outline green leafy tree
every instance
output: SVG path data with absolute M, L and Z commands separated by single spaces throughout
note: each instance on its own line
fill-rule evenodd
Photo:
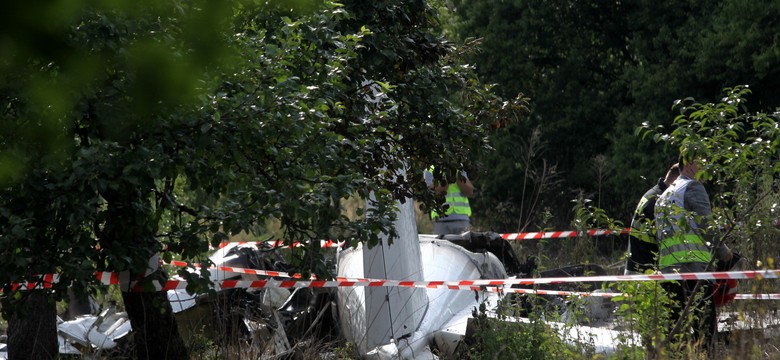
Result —
M 627 11 L 627 19 L 632 28 L 628 30 L 632 60 L 623 72 L 622 81 L 629 85 L 630 103 L 616 108 L 617 115 L 612 140 L 611 160 L 620 168 L 612 179 L 614 184 L 641 184 L 637 180 L 643 177 L 649 179 L 641 187 L 649 187 L 654 179 L 664 172 L 677 156 L 670 148 L 660 147 L 648 142 L 639 142 L 632 136 L 633 130 L 644 122 L 670 126 L 675 115 L 672 110 L 673 102 L 684 95 L 700 99 L 713 99 L 719 96 L 722 88 L 736 84 L 748 84 L 756 93 L 747 107 L 753 111 L 768 111 L 780 105 L 780 101 L 773 90 L 778 74 L 767 67 L 767 62 L 777 63 L 778 58 L 771 55 L 778 25 L 770 20 L 780 14 L 780 8 L 772 2 L 759 3 L 736 0 L 719 1 L 654 2 L 640 3 Z M 634 193 L 641 193 L 641 189 L 636 189 Z
M 49 312 L 34 308 L 42 303 L 28 302 L 26 296 L 36 297 L 36 292 L 11 292 L 11 284 L 49 273 L 60 275 L 46 309 L 50 309 L 71 285 L 83 294 L 97 286 L 94 271 L 128 272 L 133 277 L 146 271 L 149 257 L 161 248 L 156 238 L 160 216 L 168 206 L 163 191 L 178 174 L 168 155 L 175 152 L 177 144 L 169 137 L 208 89 L 204 69 L 223 64 L 220 26 L 201 27 L 202 23 L 223 24 L 225 14 L 215 2 L 186 3 L 125 2 L 104 7 L 63 2 L 28 6 L 9 4 L 3 12 L 3 40 L 9 55 L 2 60 L 2 101 L 4 129 L 0 141 L 3 150 L 1 239 L 3 255 L 12 259 L 3 265 L 4 311 L 21 317 L 12 319 L 12 323 L 39 320 L 51 331 L 40 341 L 48 346 L 44 349 L 25 350 L 30 335 L 11 327 L 9 350 L 13 357 L 56 357 L 57 349 L 52 317 L 35 317 Z M 125 291 L 124 304 L 134 326 L 139 358 L 187 358 L 172 317 L 164 294 Z M 38 17 L 16 16 L 38 13 Z
M 527 121 L 513 126 L 506 137 L 493 143 L 501 157 L 488 159 L 493 164 L 476 185 L 486 208 L 508 198 L 519 199 L 528 189 L 520 186 L 524 168 L 515 166 L 518 142 L 530 138 L 537 127 L 542 130 L 541 139 L 548 150 L 535 166 L 540 169 L 542 160 L 557 167 L 563 181 L 559 190 L 549 193 L 542 203 L 549 205 L 556 218 L 556 226 L 566 226 L 571 215 L 568 201 L 581 191 L 604 206 L 607 211 L 628 224 L 637 198 L 675 160 L 674 150 L 637 139 L 633 131 L 644 122 L 670 126 L 675 115 L 671 104 L 683 95 L 705 99 L 716 98 L 722 88 L 736 84 L 747 84 L 756 92 L 748 106 L 751 111 L 766 111 L 780 105 L 774 86 L 778 76 L 776 45 L 778 3 L 738 0 L 642 1 L 637 2 L 557 1 L 515 1 L 453 1 L 450 30 L 461 42 L 476 37 L 481 50 L 471 58 L 483 80 L 496 83 L 499 94 L 523 92 L 530 98 L 531 115 Z M 605 155 L 605 165 L 613 171 L 602 183 L 587 166 L 600 155 Z M 518 212 L 511 217 L 521 218 Z
M 647 123 L 637 130 L 643 137 L 652 139 L 691 159 L 695 158 L 703 161 L 696 177 L 707 186 L 713 206 L 713 212 L 706 220 L 707 226 L 706 233 L 714 235 L 713 244 L 725 243 L 735 251 L 750 259 L 749 263 L 767 263 L 773 266 L 773 254 L 777 252 L 776 231 L 771 225 L 778 217 L 777 207 L 780 200 L 776 192 L 780 186 L 777 162 L 780 151 L 778 136 L 778 119 L 776 113 L 751 112 L 746 105 L 751 91 L 745 85 L 725 89 L 719 102 L 700 102 L 692 98 L 676 101 L 676 109 L 680 112 L 670 128 Z M 636 313 L 627 312 L 637 322 L 637 315 L 645 319 L 646 324 L 637 324 L 639 330 L 649 341 L 647 350 L 661 354 L 665 351 L 675 351 L 686 344 L 685 324 L 691 322 L 695 303 L 705 299 L 691 298 L 686 303 L 678 324 L 671 324 L 662 317 L 642 315 L 641 305 Z M 658 328 L 646 328 L 647 324 L 663 326 L 660 333 Z M 684 229 L 687 224 L 676 224 Z M 639 291 L 639 287 L 630 290 Z
M 3 123 L 9 125 L 0 133 L 1 163 L 0 250 L 7 260 L 0 264 L 4 311 L 34 318 L 30 296 L 41 293 L 51 305 L 70 286 L 89 292 L 99 288 L 94 271 L 127 272 L 131 278 L 147 273 L 150 257 L 167 245 L 163 258 L 178 257 L 205 265 L 207 247 L 242 232 L 255 233 L 256 226 L 273 219 L 281 224 L 280 236 L 287 242 L 326 238 L 374 244 L 382 232 L 391 234 L 395 200 L 411 196 L 423 200 L 427 207 L 441 206 L 417 175 L 430 163 L 449 170 L 472 166 L 471 152 L 486 148 L 489 131 L 524 109 L 522 99 L 505 103 L 477 80 L 472 68 L 461 61 L 455 47 L 438 35 L 436 13 L 427 1 L 385 2 L 301 3 L 293 12 L 286 6 L 249 3 L 202 2 L 127 2 L 108 7 L 58 4 L 59 8 L 40 8 L 46 22 L 16 17 L 1 33 L 13 56 L 3 58 L 0 85 Z M 122 296 L 134 328 L 137 358 L 187 358 L 164 293 L 131 291 L 150 288 L 167 275 L 157 272 L 125 287 Z M 318 247 L 304 247 L 293 252 L 292 261 L 302 272 L 329 276 Z M 54 272 L 61 276 L 51 291 L 12 291 L 11 284 Z M 367 200 L 373 193 L 374 205 L 355 220 L 343 216 L 340 199 L 357 195 Z M 205 291 L 207 282 L 182 269 L 192 291 Z M 3 11 L 5 21 L 22 10 Z M 53 319 L 37 318 L 51 330 Z M 57 354 L 48 347 L 33 354 Z M 13 351 L 22 350 L 20 342 L 12 342 Z
M 522 92 L 530 98 L 531 115 L 528 121 L 508 128 L 508 135 L 495 143 L 496 153 L 505 164 L 490 168 L 478 184 L 481 195 L 498 194 L 518 199 L 530 191 L 527 182 L 532 182 L 532 188 L 549 186 L 532 177 L 522 177 L 528 166 L 516 166 L 517 143 L 533 137 L 536 129 L 540 130 L 539 142 L 545 145 L 545 153 L 534 161 L 533 167 L 539 169 L 555 167 L 564 187 L 547 193 L 540 202 L 554 210 L 558 227 L 568 224 L 568 196 L 573 197 L 575 193 L 560 192 L 583 187 L 586 191 L 596 191 L 589 167 L 590 159 L 602 153 L 608 144 L 607 136 L 614 124 L 613 104 L 623 100 L 624 87 L 617 84 L 626 54 L 620 3 L 565 1 L 507 1 L 498 3 L 490 1 L 455 1 L 455 32 L 462 41 L 472 37 L 480 39 L 481 51 L 472 58 L 484 80 L 497 83 L 497 91 L 502 94 Z M 485 205 L 508 199 L 490 197 Z M 525 196 L 526 208 L 530 207 L 530 197 Z M 513 217 L 527 217 L 517 212 Z M 500 175 L 498 170 L 509 173 Z
M 780 200 L 777 195 L 779 168 L 777 162 L 780 152 L 780 143 L 778 139 L 778 120 L 777 113 L 751 112 L 747 106 L 751 90 L 744 85 L 724 89 L 723 97 L 716 103 L 707 103 L 688 98 L 676 102 L 680 114 L 675 118 L 672 129 L 646 124 L 639 130 L 643 135 L 670 146 L 680 152 L 706 160 L 697 176 L 708 186 L 713 204 L 713 215 L 709 220 L 713 233 L 718 234 L 717 240 L 725 243 L 758 260 L 767 261 L 767 255 L 773 247 L 771 226 L 778 217 L 777 205 Z

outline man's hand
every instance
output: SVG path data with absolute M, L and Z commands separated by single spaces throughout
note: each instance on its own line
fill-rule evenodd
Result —
M 471 197 L 473 194 L 474 187 L 470 180 L 460 177 L 458 177 L 457 184 L 461 191 L 463 195 L 467 197 Z
M 727 262 L 725 263 L 731 262 L 731 261 L 733 257 L 733 252 L 729 250 L 728 253 L 726 253 L 722 259 L 722 261 Z

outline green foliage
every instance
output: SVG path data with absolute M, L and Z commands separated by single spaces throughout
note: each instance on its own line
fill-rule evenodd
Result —
M 352 359 L 358 357 L 357 353 L 356 344 L 349 342 L 347 342 L 342 345 L 336 347 L 333 351 L 334 356 L 335 354 L 336 359 Z
M 521 198 L 529 190 L 517 185 L 523 183 L 522 170 L 514 167 L 518 157 L 517 144 L 533 136 L 534 129 L 542 129 L 541 140 L 550 150 L 538 159 L 556 167 L 562 181 L 559 191 L 552 192 L 540 202 L 550 207 L 559 228 L 568 225 L 570 205 L 566 202 L 581 191 L 618 219 L 628 223 L 637 197 L 661 175 L 676 157 L 675 150 L 637 139 L 633 130 L 644 122 L 669 126 L 676 114 L 669 109 L 674 100 L 686 96 L 702 99 L 716 99 L 721 88 L 733 84 L 748 84 L 757 92 L 749 107 L 751 111 L 772 112 L 780 103 L 775 88 L 779 75 L 777 43 L 779 4 L 772 2 L 754 2 L 743 0 L 706 0 L 613 2 L 561 0 L 551 1 L 452 1 L 448 31 L 467 44 L 478 42 L 481 51 L 473 53 L 472 58 L 482 79 L 496 83 L 496 91 L 504 95 L 522 92 L 529 97 L 532 117 L 509 128 L 507 137 L 496 139 L 493 144 L 500 157 L 491 157 L 479 181 L 475 182 L 483 207 Z M 511 225 L 502 218 L 476 212 L 474 218 L 486 228 L 501 228 Z M 589 171 L 589 163 L 602 154 L 610 174 L 603 179 Z
M 203 81 L 205 68 L 217 66 L 227 48 L 218 40 L 225 13 L 214 8 L 215 2 L 185 3 L 168 2 L 164 7 L 153 3 L 118 4 L 114 7 L 79 6 L 70 8 L 63 1 L 39 12 L 48 14 L 39 18 L 20 17 L 2 23 L 18 27 L 3 30 L 9 54 L 2 63 L 4 76 L 0 77 L 0 101 L 4 128 L 0 135 L 0 147 L 12 162 L 9 168 L 3 160 L 2 196 L 0 250 L 14 261 L 4 263 L 1 282 L 6 285 L 34 274 L 62 273 L 56 289 L 74 286 L 81 292 L 96 285 L 95 271 L 145 270 L 149 254 L 160 249 L 155 237 L 159 219 L 166 206 L 160 199 L 177 174 L 169 156 L 177 144 L 167 136 L 171 129 L 182 125 L 181 120 L 209 89 Z M 192 25 L 199 20 L 213 24 L 194 37 Z M 4 16 L 36 10 L 27 8 L 3 12 Z
M 478 196 L 473 200 L 476 227 L 501 229 L 501 231 L 521 231 L 542 229 L 554 220 L 546 217 L 550 214 L 550 205 L 547 201 L 551 195 L 560 190 L 561 176 L 556 166 L 548 163 L 544 156 L 550 147 L 541 140 L 541 129 L 535 128 L 527 139 L 514 140 L 510 131 L 501 131 L 490 138 L 498 150 L 484 155 L 481 160 L 481 173 L 486 171 L 494 173 L 490 176 L 479 176 L 474 180 L 480 189 Z M 506 161 L 507 153 L 516 154 L 514 163 Z
M 605 229 L 617 231 L 623 230 L 625 226 L 619 221 L 609 217 L 605 210 L 591 204 L 592 200 L 580 197 L 574 201 L 574 219 L 572 222 L 572 227 L 577 230 L 582 232 L 586 232 L 591 229 Z
M 249 225 L 272 219 L 279 221 L 285 242 L 327 238 L 375 245 L 381 233 L 393 234 L 394 201 L 412 196 L 421 199 L 427 208 L 435 206 L 433 196 L 415 174 L 421 173 L 423 164 L 439 164 L 450 169 L 470 166 L 472 149 L 482 149 L 491 124 L 522 110 L 521 104 L 504 103 L 477 81 L 469 65 L 459 63 L 452 45 L 429 32 L 435 31 L 435 14 L 425 1 L 417 1 L 399 7 L 359 2 L 329 3 L 318 12 L 301 17 L 283 17 L 272 11 L 240 11 L 236 24 L 234 46 L 242 51 L 242 71 L 227 75 L 210 100 L 207 112 L 198 127 L 210 143 L 224 144 L 215 148 L 198 147 L 194 158 L 219 158 L 225 161 L 190 162 L 183 167 L 192 191 L 205 187 L 218 190 L 224 200 L 219 212 L 209 209 L 193 217 L 188 227 L 196 229 L 206 221 L 211 229 L 228 235 L 253 231 Z M 291 257 L 294 266 L 323 275 L 329 271 L 321 260 L 321 250 L 315 247 L 296 250 Z M 372 203 L 357 210 L 357 218 L 345 217 L 342 200 L 354 196 Z
M 692 98 L 676 101 L 676 108 L 679 112 L 669 131 L 663 126 L 653 126 L 648 123 L 637 129 L 638 134 L 677 149 L 687 161 L 701 160 L 697 176 L 710 190 L 714 213 L 705 219 L 697 215 L 695 221 L 707 223 L 706 233 L 713 235 L 713 243 L 724 242 L 734 250 L 749 259 L 758 260 L 758 266 L 774 269 L 774 252 L 777 246 L 769 233 L 776 235 L 776 230 L 769 227 L 778 216 L 777 209 L 778 168 L 777 115 L 751 112 L 746 105 L 747 98 L 752 92 L 745 86 L 723 89 L 724 95 L 718 103 L 701 103 Z M 621 291 L 630 296 L 616 298 L 620 303 L 620 313 L 629 328 L 641 333 L 648 356 L 674 357 L 681 350 L 680 356 L 691 356 L 698 353 L 690 343 L 685 331 L 694 319 L 696 309 L 684 309 L 682 321 L 673 332 L 666 311 L 658 311 L 669 304 L 669 299 L 655 283 L 622 284 Z M 684 216 L 680 216 L 680 221 L 673 225 L 684 229 L 690 225 Z M 658 231 L 658 224 L 647 227 L 646 231 Z M 753 284 L 753 291 L 769 284 Z M 692 303 L 703 300 L 693 298 Z
M 708 220 L 711 234 L 717 234 L 717 241 L 724 241 L 740 250 L 773 245 L 767 243 L 759 245 L 752 238 L 758 238 L 777 217 L 777 190 L 780 185 L 777 175 L 780 171 L 777 160 L 780 153 L 778 138 L 778 120 L 776 114 L 756 113 L 749 112 L 745 104 L 751 91 L 746 86 L 724 89 L 723 99 L 717 103 L 698 103 L 692 97 L 676 103 L 681 114 L 675 118 L 673 128 L 668 133 L 664 127 L 653 128 L 650 124 L 645 124 L 639 131 L 642 135 L 667 144 L 688 156 L 693 156 L 704 160 L 697 176 L 712 189 L 713 214 Z
M 523 181 L 512 173 L 502 182 L 492 181 L 515 162 L 513 147 L 523 139 L 530 138 L 535 129 L 541 129 L 541 140 L 550 149 L 543 157 L 548 166 L 556 166 L 563 182 L 562 186 L 565 191 L 581 187 L 587 191 L 596 190 L 587 167 L 588 160 L 603 152 L 608 144 L 608 136 L 614 124 L 611 117 L 615 103 L 621 101 L 624 93 L 618 81 L 624 60 L 622 3 L 610 3 L 567 1 L 507 1 L 498 3 L 491 1 L 454 1 L 456 21 L 453 26 L 459 38 L 464 41 L 472 37 L 480 38 L 481 51 L 473 56 L 481 76 L 488 81 L 497 82 L 497 91 L 503 95 L 522 92 L 530 98 L 530 109 L 533 115 L 527 122 L 511 127 L 506 140 L 494 143 L 507 165 L 485 169 L 486 181 L 495 182 L 492 187 L 512 190 L 512 195 L 519 198 L 521 191 L 514 183 Z M 544 198 L 543 202 L 553 209 L 560 227 L 567 224 L 568 201 L 557 192 Z M 491 198 L 490 202 L 500 202 L 503 198 Z M 541 157 L 536 163 L 541 166 Z
M 467 340 L 470 344 L 465 356 L 470 359 L 537 359 L 582 358 L 582 353 L 575 346 L 565 343 L 556 329 L 552 328 L 548 322 L 560 318 L 557 314 L 548 311 L 541 305 L 546 301 L 538 302 L 534 300 L 535 296 L 531 296 L 530 301 L 535 304 L 527 319 L 521 319 L 502 316 L 489 316 L 482 306 L 470 324 L 472 338 Z M 517 310 L 510 307 L 502 311 L 509 313 Z
M 473 167 L 471 154 L 488 150 L 487 137 L 496 128 L 515 121 L 524 110 L 522 97 L 506 103 L 478 80 L 472 66 L 463 62 L 459 50 L 439 35 L 436 10 L 426 1 L 387 2 L 301 2 L 280 6 L 251 1 L 231 2 L 148 2 L 74 6 L 61 2 L 38 10 L 46 16 L 13 18 L 10 14 L 33 11 L 16 7 L 1 14 L 3 49 L 10 49 L 0 62 L 0 119 L 5 123 L 0 138 L 0 249 L 5 260 L 0 267 L 0 283 L 8 284 L 36 274 L 62 273 L 55 290 L 74 285 L 80 290 L 99 288 L 93 271 L 145 271 L 149 256 L 167 245 L 164 260 L 176 258 L 207 265 L 204 254 L 212 245 L 238 234 L 263 234 L 256 230 L 271 221 L 281 225 L 277 234 L 289 242 L 326 238 L 375 244 L 382 233 L 394 234 L 395 201 L 413 196 L 429 208 L 437 206 L 436 200 L 417 175 L 429 163 L 448 170 Z M 289 261 L 303 272 L 330 275 L 320 247 L 295 248 Z M 342 200 L 354 196 L 371 201 L 353 217 L 345 217 Z M 205 291 L 207 283 L 182 269 L 191 291 Z M 2 300 L 11 300 L 8 286 Z
M 604 264 L 609 263 L 614 256 L 615 251 L 623 252 L 624 248 L 622 242 L 618 248 L 613 247 L 609 248 L 610 239 L 618 238 L 614 235 L 596 237 L 589 235 L 588 230 L 599 229 L 612 230 L 616 235 L 626 227 L 620 221 L 610 217 L 605 210 L 594 205 L 592 200 L 585 198 L 581 193 L 573 203 L 574 217 L 570 226 L 578 232 L 577 238 L 565 240 L 565 249 L 557 250 L 565 260 L 560 259 L 554 263 L 564 262 L 571 264 L 585 263 Z
M 639 335 L 643 344 L 632 344 L 626 339 L 621 339 L 620 349 L 627 354 L 633 354 L 630 358 L 639 359 L 658 356 L 665 357 L 664 352 L 669 351 L 665 347 L 672 325 L 668 308 L 672 303 L 668 294 L 656 280 L 649 282 L 629 282 L 614 284 L 616 291 L 625 295 L 612 297 L 612 299 L 618 306 L 616 314 L 623 328 Z

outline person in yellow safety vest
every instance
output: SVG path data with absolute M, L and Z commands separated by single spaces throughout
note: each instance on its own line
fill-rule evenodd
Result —
M 729 248 L 707 230 L 707 218 L 712 212 L 709 197 L 702 183 L 696 180 L 701 160 L 683 152 L 678 162 L 681 174 L 657 199 L 655 207 L 655 220 L 658 231 L 656 237 L 659 246 L 658 269 L 663 273 L 678 273 L 711 271 L 715 268 L 713 258 L 714 253 L 722 261 L 731 261 L 732 253 Z M 672 327 L 679 329 L 679 333 L 687 334 L 686 328 L 674 325 L 681 320 L 688 318 L 682 314 L 689 299 L 694 298 L 694 307 L 688 310 L 694 320 L 691 324 L 695 341 L 707 347 L 713 344 L 717 328 L 716 310 L 712 300 L 713 294 L 713 283 L 709 280 L 668 281 L 661 285 L 669 292 L 673 301 L 671 311 Z
M 461 171 L 456 178 L 456 183 L 450 183 L 445 179 L 433 179 L 434 168 L 433 166 L 424 172 L 424 179 L 428 187 L 432 189 L 438 194 L 445 193 L 444 214 L 439 214 L 434 211 L 431 212 L 431 218 L 433 222 L 433 233 L 437 235 L 450 234 L 460 234 L 470 229 L 470 218 L 472 214 L 468 198 L 473 195 L 474 188 L 465 171 Z
M 655 204 L 659 195 L 666 189 L 676 180 L 680 173 L 678 164 L 674 163 L 669 169 L 664 178 L 659 178 L 656 185 L 650 189 L 643 195 L 636 208 L 631 224 L 629 237 L 628 256 L 626 262 L 624 273 L 626 275 L 642 274 L 649 270 L 656 270 L 657 262 L 658 247 L 654 232 L 650 226 L 655 220 Z

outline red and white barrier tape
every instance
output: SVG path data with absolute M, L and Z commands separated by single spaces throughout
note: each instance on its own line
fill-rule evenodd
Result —
M 280 287 L 285 288 L 320 288 L 343 287 L 407 287 L 456 290 L 471 290 L 507 293 L 535 294 L 540 295 L 610 297 L 626 295 L 621 293 L 601 293 L 512 288 L 507 286 L 518 285 L 605 281 L 689 280 L 720 279 L 746 279 L 779 278 L 780 270 L 754 271 L 709 273 L 662 274 L 654 275 L 603 276 L 559 278 L 539 278 L 449 281 L 411 281 L 339 278 L 330 281 L 320 280 L 282 280 L 268 279 L 251 281 L 239 280 L 213 281 L 215 289 L 254 288 Z M 55 274 L 46 274 L 41 281 L 15 284 L 12 290 L 42 288 L 50 288 L 60 277 Z M 180 280 L 169 280 L 164 283 L 153 281 L 153 287 L 158 291 L 185 289 L 188 282 Z M 780 294 L 736 294 L 735 300 L 780 300 Z M 271 276 L 287 276 L 287 273 L 248 269 L 224 267 L 226 271 Z M 97 272 L 96 276 L 103 285 L 115 285 L 119 283 L 119 278 L 115 273 Z M 178 262 L 177 266 L 184 266 L 185 262 Z M 134 291 L 143 291 L 137 287 Z
M 275 286 L 296 288 L 303 287 L 354 287 L 358 286 L 373 287 L 392 287 L 396 286 L 405 287 L 468 287 L 525 285 L 544 284 L 555 284 L 581 282 L 605 282 L 628 281 L 691 280 L 749 279 L 773 279 L 780 278 L 780 270 L 760 271 L 717 272 L 639 275 L 597 276 L 535 278 L 484 279 L 449 281 L 412 281 L 369 279 L 365 281 L 285 280 L 267 280 L 266 283 L 262 283 L 262 287 Z
M 429 282 L 424 286 L 417 284 L 413 287 L 419 287 L 437 289 L 482 291 L 505 293 L 512 293 L 545 295 L 589 297 L 587 296 L 610 297 L 625 295 L 620 293 L 598 293 L 550 290 L 492 287 L 486 287 L 463 285 L 452 285 L 436 284 L 436 282 Z M 292 288 L 304 286 L 295 286 L 296 280 L 280 281 L 269 280 L 247 281 L 225 280 L 214 282 L 216 289 L 253 288 L 262 288 L 275 287 Z M 307 287 L 348 287 L 351 283 L 358 284 L 374 284 L 366 286 L 375 286 L 380 280 L 359 279 L 350 281 L 345 278 L 338 278 L 334 281 L 329 281 L 327 285 L 319 286 L 322 282 L 310 281 Z M 47 274 L 41 282 L 34 282 L 14 284 L 13 290 L 41 288 L 50 288 L 60 277 L 53 274 Z M 154 280 L 153 285 L 157 291 L 177 290 L 186 289 L 187 281 L 170 280 L 163 284 Z M 119 285 L 119 278 L 115 273 L 105 272 L 97 272 L 96 276 L 103 285 Z M 144 291 L 140 288 L 134 288 L 134 291 Z M 238 271 L 241 268 L 229 268 Z M 240 273 L 250 273 L 244 271 Z
M 397 281 L 396 282 L 382 281 L 358 282 L 334 281 L 258 280 L 254 281 L 236 280 L 226 280 L 214 282 L 214 288 L 218 290 L 243 288 L 250 289 L 277 287 L 284 288 L 319 288 L 342 287 L 376 287 L 399 286 L 432 289 L 483 291 L 491 292 L 565 296 L 596 297 L 613 297 L 626 295 L 621 293 L 601 293 L 566 291 L 534 289 L 513 288 L 490 286 L 476 286 L 461 284 L 454 285 L 441 282 L 428 282 L 424 283 Z M 161 291 L 186 289 L 186 282 L 173 280 L 163 284 L 155 282 L 155 287 Z
M 292 274 L 285 272 L 252 269 L 235 267 L 217 266 L 208 268 L 227 272 L 252 275 L 287 278 L 298 279 L 304 280 L 302 275 L 297 273 Z M 366 282 L 377 281 L 376 279 L 356 278 L 334 277 L 335 281 L 358 282 Z M 186 267 L 191 265 L 197 268 L 201 267 L 197 264 L 191 264 L 181 261 L 172 261 L 168 264 L 175 266 Z M 312 275 L 310 278 L 305 280 L 317 280 L 316 276 Z
M 293 289 L 298 288 L 321 288 L 344 287 L 407 287 L 435 289 L 490 291 L 494 292 L 535 294 L 540 295 L 581 296 L 592 296 L 609 297 L 625 295 L 620 293 L 597 293 L 511 288 L 493 284 L 479 285 L 482 281 L 475 280 L 471 281 L 400 281 L 386 280 L 362 282 L 332 281 L 326 281 L 316 280 L 312 281 L 267 279 L 251 281 L 239 280 L 226 280 L 213 282 L 215 290 L 243 288 L 248 289 L 256 289 L 276 287 Z M 186 281 L 170 280 L 164 283 L 154 282 L 153 286 L 157 291 L 180 290 L 185 289 L 187 285 Z M 774 300 L 780 299 L 780 294 L 737 294 L 735 299 Z
M 282 272 L 266 270 L 260 270 L 243 268 L 222 266 L 209 267 L 209 269 L 214 269 L 226 272 L 245 274 L 262 276 L 291 278 L 300 279 L 302 278 L 301 274 L 291 274 L 286 272 Z M 186 262 L 180 261 L 172 261 L 168 264 L 175 266 L 181 267 L 185 267 L 192 266 L 196 268 L 200 268 L 199 264 L 190 264 Z
M 491 292 L 516 293 L 546 295 L 571 296 L 588 296 L 611 297 L 624 295 L 619 293 L 597 293 L 583 292 L 563 291 L 549 290 L 527 289 L 499 287 L 486 287 L 462 285 L 462 286 L 447 288 L 455 290 L 485 290 Z M 275 277 L 283 277 L 301 279 L 301 274 L 290 274 L 283 272 L 259 270 L 233 267 L 217 266 L 212 269 L 235 273 Z M 372 279 L 356 278 L 335 277 L 335 281 L 356 283 L 361 282 L 375 282 L 383 280 Z M 170 265 L 186 267 L 188 263 L 180 261 L 171 261 Z M 311 281 L 317 278 L 312 276 Z M 194 267 L 198 267 L 196 263 Z
M 592 229 L 581 232 L 577 231 L 560 231 L 538 232 L 509 233 L 499 234 L 504 240 L 534 240 L 575 237 L 580 236 L 599 236 L 615 234 L 628 234 L 630 231 L 629 227 L 621 230 L 597 229 Z M 270 241 L 261 242 L 234 242 L 224 241 L 219 244 L 217 248 L 221 249 L 231 244 L 242 245 L 249 245 L 266 244 L 273 248 L 288 248 L 305 246 L 305 242 L 295 241 L 288 245 L 284 244 L 284 240 Z M 334 248 L 342 246 L 344 243 L 343 241 L 325 240 L 320 240 L 320 246 L 323 248 Z M 163 243 L 161 251 L 167 251 L 169 246 Z M 99 250 L 101 249 L 99 244 L 94 247 Z
M 736 300 L 780 300 L 780 294 L 736 294 L 735 299 Z
M 775 279 L 780 278 L 780 270 L 764 270 L 756 271 L 714 272 L 641 275 L 622 275 L 600 276 L 532 278 L 484 279 L 448 281 L 412 281 L 373 279 L 347 279 L 325 280 L 273 280 L 241 281 L 241 284 L 252 283 L 251 287 L 281 287 L 292 288 L 311 287 L 315 288 L 324 287 L 419 287 L 428 288 L 449 287 L 453 288 L 470 287 L 496 287 L 516 285 L 555 284 L 583 282 L 651 281 L 670 280 L 712 280 L 735 279 Z M 270 272 L 262 270 L 252 270 L 251 272 L 256 275 L 283 274 L 278 272 Z M 232 280 L 224 280 L 229 284 Z M 177 279 L 170 282 L 179 282 Z M 174 288 L 179 285 L 172 284 Z
M 601 293 L 579 292 L 567 291 L 545 290 L 496 287 L 484 287 L 463 285 L 455 287 L 447 287 L 448 289 L 457 290 L 485 290 L 491 292 L 516 293 L 529 294 L 567 296 L 588 296 L 611 297 L 624 295 L 619 293 Z M 283 272 L 259 270 L 233 267 L 217 266 L 212 269 L 215 269 L 227 272 L 254 275 L 276 277 L 283 277 L 300 279 L 303 277 L 299 274 L 291 274 Z M 382 280 L 373 279 L 355 278 L 335 277 L 335 281 L 346 282 L 374 282 Z M 170 265 L 186 267 L 190 264 L 180 261 L 171 261 Z M 311 277 L 313 281 L 317 277 Z M 196 268 L 200 266 L 194 265 Z
M 780 278 L 780 270 L 766 270 L 762 271 L 741 271 L 668 274 L 601 276 L 579 277 L 540 278 L 481 280 L 490 282 L 490 285 L 494 285 L 498 282 L 503 282 L 501 286 L 510 286 L 514 284 L 525 285 L 543 283 L 589 282 L 622 281 L 648 281 L 671 280 L 713 280 L 736 279 L 747 279 Z M 251 269 L 234 267 L 216 266 L 215 269 L 227 272 L 263 276 L 302 279 L 301 274 L 291 274 L 284 272 Z M 386 281 L 378 279 L 352 278 L 336 277 L 335 281 L 358 283 L 368 282 L 372 283 Z M 188 263 L 180 261 L 172 261 L 170 265 L 186 267 Z M 480 286 L 488 286 L 484 284 L 476 284 Z M 313 276 L 310 280 L 317 280 Z
M 545 284 L 551 284 L 581 282 L 605 282 L 628 281 L 650 281 L 673 280 L 707 280 L 748 279 L 773 279 L 780 278 L 780 270 L 761 270 L 759 271 L 702 272 L 698 273 L 656 274 L 648 275 L 616 275 L 568 277 L 523 278 L 501 279 L 491 279 L 447 281 L 447 285 L 458 285 L 462 283 L 466 285 L 481 286 L 499 286 Z M 295 277 L 297 276 L 280 272 L 229 267 L 217 267 L 224 271 L 266 276 L 281 277 Z M 395 285 L 372 285 L 381 282 L 391 282 L 395 280 L 369 279 L 345 279 L 344 281 L 352 283 L 372 283 L 367 286 L 397 286 Z M 430 282 L 421 281 L 415 282 L 414 286 L 424 286 Z M 184 266 L 185 262 L 178 262 L 177 266 Z M 441 281 L 433 281 L 429 283 L 445 283 Z
M 32 281 L 13 283 L 11 286 L 12 291 L 22 290 L 45 289 L 51 288 L 53 284 L 57 282 L 59 278 L 59 276 L 55 274 L 46 274 L 41 277 L 40 281 Z
M 651 281 L 672 280 L 719 280 L 734 279 L 738 280 L 745 279 L 775 279 L 780 278 L 780 270 L 762 270 L 760 271 L 706 272 L 700 273 L 657 274 L 649 275 L 619 275 L 597 276 L 566 277 L 526 278 L 491 279 L 460 280 L 454 281 L 407 281 L 376 279 L 358 279 L 340 278 L 328 281 L 320 280 L 284 280 L 280 284 L 290 282 L 298 282 L 298 285 L 289 285 L 284 287 L 330 287 L 353 286 L 383 287 L 402 286 L 418 287 L 445 286 L 494 286 L 528 285 L 541 284 L 557 284 L 583 282 Z M 290 277 L 287 273 L 271 271 L 224 267 L 225 271 L 247 273 L 263 276 Z M 111 285 L 118 283 L 118 277 L 114 273 L 104 272 L 96 272 L 96 276 L 102 284 Z M 47 275 L 53 282 L 57 281 L 58 275 Z
M 564 238 L 582 236 L 587 236 L 591 237 L 598 236 L 618 234 L 628 234 L 631 230 L 627 228 L 619 230 L 599 229 L 592 229 L 580 232 L 578 231 L 560 231 L 538 232 L 509 233 L 499 234 L 504 240 L 534 240 L 545 239 Z M 234 242 L 238 245 L 253 244 L 259 244 L 263 243 L 275 248 L 294 247 L 304 246 L 304 242 L 293 242 L 287 246 L 282 239 L 277 241 L 255 242 Z M 321 247 L 326 248 L 339 247 L 345 243 L 331 240 L 320 240 Z M 221 242 L 218 248 L 223 248 L 232 243 L 230 242 Z
M 119 284 L 119 277 L 117 273 L 111 272 L 97 272 L 95 273 L 96 277 L 101 284 L 106 285 L 115 285 Z
M 231 244 L 242 245 L 250 244 L 251 245 L 264 244 L 268 245 L 273 248 L 285 248 L 300 247 L 305 245 L 305 243 L 296 241 L 291 243 L 290 245 L 286 245 L 283 240 L 275 240 L 277 241 L 254 242 L 221 242 L 218 247 L 221 249 Z M 331 240 L 321 240 L 319 245 L 323 248 L 334 248 L 339 247 L 345 243 Z
M 540 232 L 532 232 L 516 233 L 500 234 L 500 236 L 506 240 L 530 240 L 545 239 L 562 238 L 582 236 L 591 236 L 589 237 L 617 234 L 629 234 L 630 229 L 615 230 L 603 229 L 591 229 L 583 232 L 575 231 L 562 231 Z

